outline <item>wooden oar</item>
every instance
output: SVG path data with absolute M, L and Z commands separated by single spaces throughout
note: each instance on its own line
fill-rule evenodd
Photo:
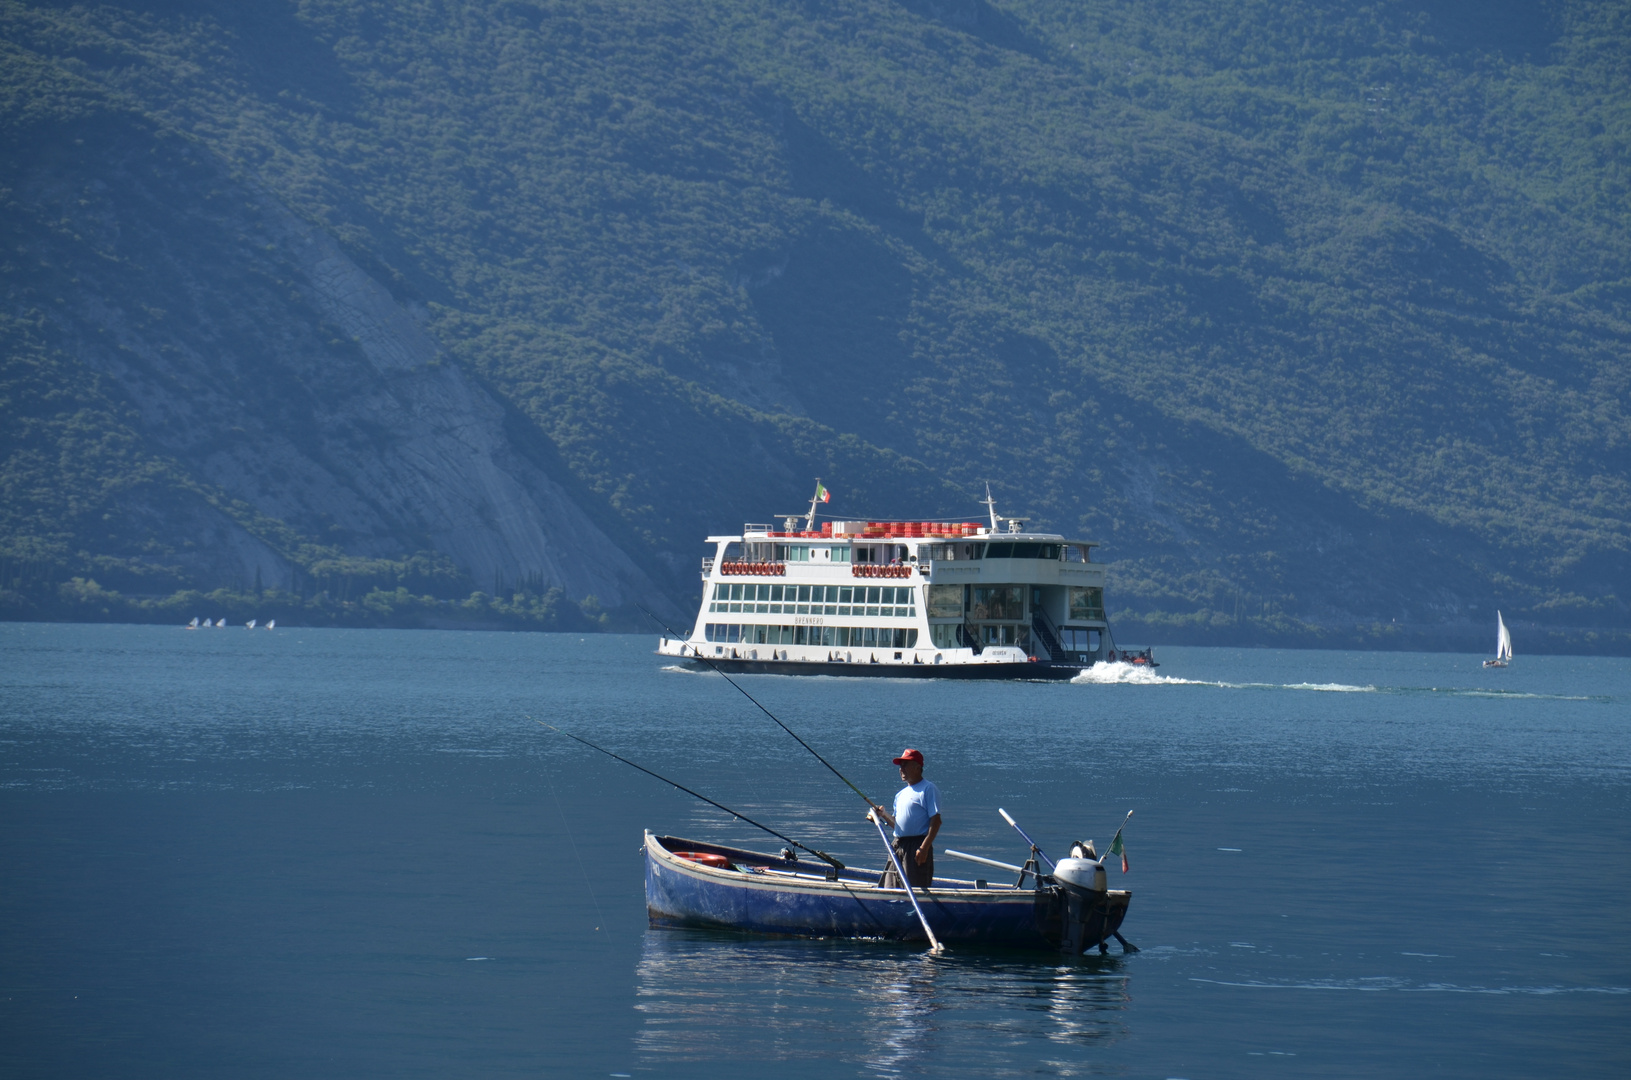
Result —
M 931 944 L 931 952 L 938 953 L 945 951 L 935 936 L 919 903 L 909 879 L 897 856 L 893 845 L 884 832 L 879 816 L 873 811 L 869 811 L 867 817 L 876 825 L 890 860 L 900 878 L 920 922 Z

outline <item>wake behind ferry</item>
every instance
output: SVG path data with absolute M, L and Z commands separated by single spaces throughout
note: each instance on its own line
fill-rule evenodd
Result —
M 703 601 L 689 637 L 659 639 L 658 654 L 700 660 L 727 672 L 998 679 L 1070 679 L 1097 662 L 1135 657 L 1118 655 L 1104 614 L 1105 565 L 1091 561 L 1093 542 L 1027 530 L 1019 518 L 1000 518 L 987 490 L 988 522 L 824 521 L 816 528 L 817 506 L 829 497 L 819 482 L 808 514 L 785 517 L 781 530 L 770 524 L 745 524 L 740 534 L 707 537 L 714 553 L 702 560 Z M 1154 665 L 1146 649 L 1137 661 Z

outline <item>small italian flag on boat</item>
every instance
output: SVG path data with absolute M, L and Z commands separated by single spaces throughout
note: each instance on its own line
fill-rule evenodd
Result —
M 1122 836 L 1127 820 L 1124 820 L 1122 827 L 1117 830 L 1109 849 L 1109 855 L 1120 855 L 1122 863 L 1122 872 L 1126 873 L 1130 870 Z M 1133 815 L 1129 810 L 1128 819 Z
M 823 503 L 830 503 L 831 496 L 830 492 L 818 480 L 815 496 L 817 500 Z

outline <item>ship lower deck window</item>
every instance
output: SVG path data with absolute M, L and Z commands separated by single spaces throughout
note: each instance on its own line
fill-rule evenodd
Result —
M 920 632 L 915 628 L 821 626 L 804 626 L 706 623 L 705 638 L 710 642 L 779 645 L 798 645 L 843 648 L 879 648 L 908 649 L 916 647 Z
M 1100 649 L 1101 633 L 1098 629 L 1068 628 L 1060 628 L 1059 641 L 1065 652 L 1096 652 Z
M 1029 627 L 1009 625 L 985 625 L 980 627 L 982 642 L 986 645 L 1017 645 L 1023 648 L 1029 648 L 1030 632 Z

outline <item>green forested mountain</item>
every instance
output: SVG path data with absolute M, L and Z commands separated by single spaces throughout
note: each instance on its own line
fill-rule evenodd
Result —
M 7 613 L 90 614 L 184 589 L 274 589 L 293 609 L 320 593 L 330 618 L 430 618 L 420 596 L 504 595 L 503 617 L 564 626 L 645 600 L 679 612 L 693 599 L 702 536 L 798 507 L 820 474 L 841 517 L 965 517 L 989 480 L 1005 513 L 1104 542 L 1122 637 L 1161 640 L 1445 640 L 1465 627 L 1485 638 L 1496 607 L 1575 646 L 1631 648 L 1631 10 L 1613 2 L 1186 0 L 730 0 L 519 3 L 185 0 L 62 5 L 0 2 L 0 356 L 4 356 L 0 568 Z

